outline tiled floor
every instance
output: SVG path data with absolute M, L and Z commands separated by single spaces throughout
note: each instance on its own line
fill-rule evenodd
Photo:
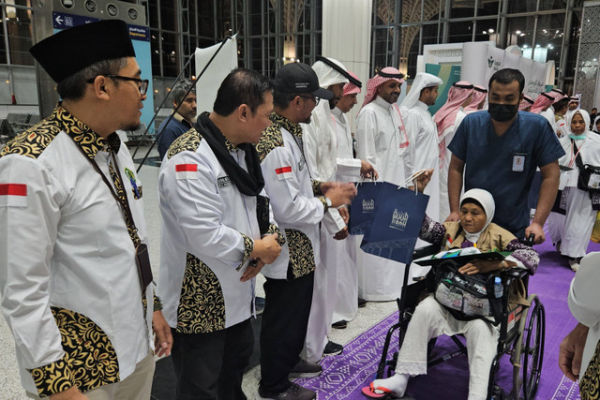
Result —
M 160 228 L 161 220 L 158 208 L 157 182 L 159 167 L 145 165 L 141 170 L 139 176 L 143 184 L 144 202 L 150 253 L 154 275 L 158 277 L 160 239 Z M 0 318 L 0 400 L 23 400 L 27 399 L 21 386 L 17 366 L 14 349 L 14 341 L 4 318 Z M 366 308 L 360 309 L 357 318 L 349 324 L 347 329 L 341 330 L 333 330 L 331 334 L 331 340 L 343 344 L 349 341 L 372 326 L 395 310 L 396 306 L 395 301 L 386 303 L 368 303 Z M 257 388 L 259 376 L 259 367 L 250 370 L 246 375 L 243 384 L 244 390 L 250 399 L 254 398 Z M 262 295 L 262 279 L 257 286 L 257 294 Z M 142 149 L 137 154 L 145 154 L 146 150 Z

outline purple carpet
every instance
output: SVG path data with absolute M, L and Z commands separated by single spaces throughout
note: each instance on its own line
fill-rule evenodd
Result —
M 541 262 L 536 274 L 530 281 L 530 292 L 539 296 L 546 310 L 546 337 L 543 367 L 537 399 L 544 400 L 578 400 L 579 396 L 577 385 L 565 378 L 558 367 L 558 348 L 561 341 L 576 324 L 568 309 L 566 301 L 570 282 L 575 274 L 567 267 L 566 261 L 555 252 L 550 242 L 545 243 L 536 247 L 541 256 Z M 321 363 L 323 370 L 321 377 L 297 380 L 298 384 L 318 392 L 318 400 L 365 399 L 360 390 L 374 379 L 387 329 L 397 321 L 397 313 L 394 313 L 346 345 L 342 355 L 325 358 Z M 410 381 L 407 393 L 418 400 L 441 399 L 462 400 L 467 398 L 468 384 L 468 366 L 466 357 L 461 356 L 431 368 L 428 375 L 416 377 Z M 496 381 L 508 392 L 512 384 L 512 369 L 508 356 L 504 356 Z M 434 353 L 454 351 L 455 346 L 449 338 L 439 337 Z M 600 251 L 600 244 L 590 243 L 588 251 Z M 393 339 L 391 348 L 397 348 L 397 337 Z

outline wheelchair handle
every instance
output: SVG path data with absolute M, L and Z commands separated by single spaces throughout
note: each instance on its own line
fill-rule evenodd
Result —
M 530 235 L 522 240 L 522 243 L 529 246 L 533 246 L 535 243 L 535 236 L 532 232 Z

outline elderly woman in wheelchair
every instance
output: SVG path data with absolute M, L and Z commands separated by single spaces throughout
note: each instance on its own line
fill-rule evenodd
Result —
M 454 272 L 437 278 L 434 290 L 417 305 L 408 325 L 398 356 L 394 375 L 386 379 L 375 379 L 362 393 L 371 398 L 392 397 L 403 397 L 410 377 L 427 374 L 428 356 L 428 342 L 441 335 L 451 336 L 461 334 L 465 336 L 469 367 L 469 400 L 487 399 L 490 370 L 497 353 L 500 325 L 493 322 L 492 301 L 474 298 L 468 299 L 469 293 L 459 299 L 451 297 L 456 295 L 440 280 L 458 280 L 475 282 L 472 288 L 494 295 L 494 284 L 499 284 L 498 272 L 512 268 L 523 268 L 534 274 L 539 262 L 538 254 L 529 246 L 521 242 L 510 232 L 491 222 L 494 216 L 495 204 L 491 193 L 481 189 L 471 189 L 462 196 L 460 204 L 460 221 L 440 223 L 433 221 L 426 216 L 419 235 L 422 239 L 450 251 L 437 256 L 450 258 L 460 250 L 467 253 L 512 252 L 504 259 L 474 259 L 461 265 L 456 265 Z M 439 275 L 434 265 L 429 276 Z M 477 287 L 478 278 L 482 283 Z

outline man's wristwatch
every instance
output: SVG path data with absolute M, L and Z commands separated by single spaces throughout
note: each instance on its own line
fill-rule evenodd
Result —
M 327 197 L 325 197 L 326 203 L 327 206 L 325 211 L 327 211 L 327 209 L 332 207 L 332 203 L 331 199 L 330 199 Z

